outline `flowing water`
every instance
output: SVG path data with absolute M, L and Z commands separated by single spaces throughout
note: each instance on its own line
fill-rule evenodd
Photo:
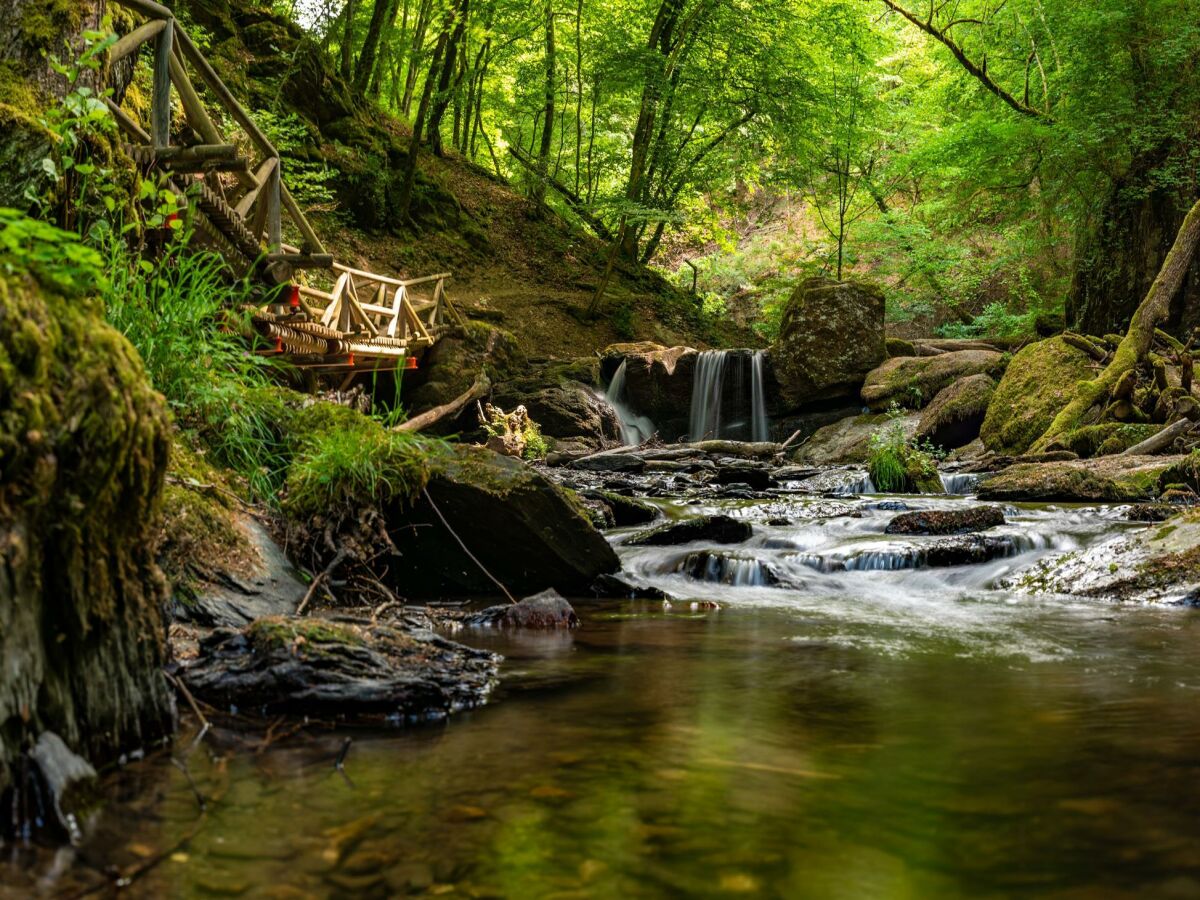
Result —
M 30 869 L 0 868 L 0 883 L 23 896 L 95 883 L 104 865 L 128 867 L 171 850 L 129 893 L 157 897 L 445 896 L 552 897 L 762 896 L 795 898 L 1200 897 L 1200 658 L 1200 617 L 1191 609 L 1125 606 L 1065 597 L 1030 599 L 997 586 L 1042 555 L 1090 545 L 1128 526 L 1114 508 L 1009 507 L 1009 524 L 993 530 L 1008 548 L 985 564 L 931 568 L 920 561 L 934 538 L 891 538 L 882 529 L 899 508 L 962 504 L 962 498 L 823 498 L 783 495 L 762 502 L 660 502 L 671 517 L 718 510 L 751 520 L 756 532 L 746 545 L 626 548 L 615 535 L 628 575 L 670 590 L 676 602 L 579 602 L 584 627 L 571 634 L 460 633 L 457 638 L 504 652 L 503 683 L 492 704 L 437 725 L 387 732 L 356 732 L 342 774 L 333 767 L 345 734 L 313 731 L 249 751 L 220 730 L 193 747 L 183 735 L 175 746 L 201 793 L 218 796 L 191 842 L 176 846 L 197 822 L 197 804 L 187 777 L 164 756 L 130 766 L 105 783 L 110 802 L 94 821 L 79 860 L 63 854 Z
M 628 405 L 626 394 L 627 362 L 623 359 L 613 376 L 604 397 L 612 407 L 620 422 L 622 441 L 625 445 L 635 446 L 650 438 L 655 432 L 653 422 L 647 417 L 636 414 Z
M 770 435 L 770 425 L 765 402 L 765 351 L 727 350 L 699 352 L 695 364 L 690 411 L 689 434 L 691 440 L 728 439 L 767 441 Z M 747 371 L 749 375 L 749 385 L 747 389 Z

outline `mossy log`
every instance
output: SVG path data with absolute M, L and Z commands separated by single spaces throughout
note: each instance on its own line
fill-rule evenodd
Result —
M 1128 330 L 1106 368 L 1094 379 L 1079 383 L 1073 398 L 1059 414 L 1035 445 L 1035 449 L 1043 449 L 1056 437 L 1076 428 L 1090 409 L 1110 397 L 1120 381 L 1146 358 L 1154 341 L 1156 328 L 1168 315 L 1171 300 L 1182 285 L 1200 240 L 1200 200 L 1190 210 L 1181 227 L 1159 273 L 1146 296 L 1132 317 Z

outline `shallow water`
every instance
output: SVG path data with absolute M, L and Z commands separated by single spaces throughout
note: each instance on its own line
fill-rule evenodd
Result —
M 688 603 L 610 602 L 579 606 L 585 626 L 573 634 L 458 635 L 506 654 L 503 685 L 490 706 L 408 731 L 303 734 L 256 752 L 212 733 L 186 757 L 200 792 L 219 796 L 195 837 L 133 885 L 136 896 L 388 896 L 410 893 L 513 897 L 610 897 L 738 894 L 786 897 L 1200 897 L 1200 846 L 1194 836 L 1200 805 L 1200 617 L 1191 609 L 1130 607 L 1063 598 L 1032 600 L 991 588 L 995 580 L 1057 546 L 1084 546 L 1120 526 L 1113 510 L 1016 509 L 1010 533 L 1042 536 L 1017 556 L 959 569 L 826 572 L 782 560 L 789 553 L 845 555 L 897 541 L 879 533 L 892 512 L 851 500 L 863 518 L 805 516 L 806 500 L 771 501 L 792 505 L 790 526 L 757 525 L 754 541 L 733 551 L 783 568 L 795 586 L 724 585 L 659 572 L 665 559 L 700 547 L 622 551 L 629 570 L 682 595 L 720 600 L 719 612 L 692 612 Z M 0 883 L 27 893 L 36 873 L 45 892 L 98 882 L 104 865 L 130 866 L 174 845 L 196 822 L 197 802 L 183 773 L 163 757 L 129 767 L 106 783 L 112 800 L 94 823 L 81 860 L 61 859 L 62 874 L 0 867 Z M 761 522 L 770 512 L 760 503 L 721 507 Z M 332 767 L 346 733 L 354 736 L 343 775 Z M 186 734 L 174 753 L 188 755 Z

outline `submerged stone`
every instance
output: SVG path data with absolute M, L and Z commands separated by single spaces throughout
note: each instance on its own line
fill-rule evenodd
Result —
M 963 534 L 985 530 L 992 527 L 1005 524 L 1005 516 L 999 508 L 990 506 L 982 506 L 963 509 L 941 510 L 925 510 L 905 513 L 892 519 L 886 527 L 885 534 L 936 535 Z
M 504 628 L 551 629 L 579 627 L 580 621 L 570 603 L 554 590 L 550 589 L 526 598 L 514 604 L 501 604 L 490 607 L 464 619 L 463 624 L 473 626 L 483 626 Z
M 626 543 L 630 546 L 668 546 L 700 541 L 705 541 L 722 544 L 732 544 L 744 542 L 750 538 L 753 532 L 752 526 L 748 522 L 721 515 L 713 515 L 700 517 L 670 524 L 639 534 Z

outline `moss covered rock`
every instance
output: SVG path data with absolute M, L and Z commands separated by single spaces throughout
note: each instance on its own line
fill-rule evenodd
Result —
M 1121 453 L 1141 442 L 1148 439 L 1160 430 L 1164 426 L 1151 424 L 1117 423 L 1114 422 L 1082 427 L 1055 439 L 1047 449 L 1051 451 L 1060 449 L 1070 451 L 1083 458 Z
M 1110 456 L 1087 460 L 1016 464 L 980 482 L 978 493 L 980 500 L 1083 502 L 1122 502 L 1152 500 L 1157 498 L 1187 457 L 1181 456 Z
M 886 358 L 884 327 L 885 298 L 876 287 L 857 282 L 840 282 L 825 278 L 808 278 L 799 284 L 785 305 L 779 335 L 769 354 L 784 405 L 794 409 L 808 403 L 857 394 L 865 375 Z
M 905 408 L 922 409 L 941 391 L 960 379 L 979 374 L 998 376 L 1004 371 L 1006 360 L 1002 353 L 989 350 L 967 349 L 923 357 L 898 357 L 889 359 L 867 375 L 861 394 L 863 401 L 874 411 L 884 411 L 893 403 Z
M 406 596 L 428 597 L 499 594 L 499 589 L 462 548 L 459 539 L 486 570 L 514 594 L 530 594 L 552 587 L 567 595 L 581 595 L 598 575 L 618 570 L 618 559 L 578 501 L 522 462 L 481 448 L 459 446 L 435 462 L 426 495 L 407 505 L 393 504 L 386 509 L 388 531 L 401 554 L 387 574 L 394 591 Z
M 1019 455 L 1027 451 L 1045 431 L 1072 396 L 1076 384 L 1092 374 L 1092 360 L 1086 353 L 1068 344 L 1060 336 L 1028 345 L 1015 355 L 996 389 L 981 429 L 981 436 L 986 447 L 993 452 L 1010 455 Z
M 918 355 L 916 347 L 914 343 L 910 341 L 898 338 L 888 337 L 885 342 L 886 352 L 888 358 L 899 357 L 909 357 Z
M 471 322 L 463 334 L 454 334 L 444 337 L 426 354 L 409 390 L 403 394 L 404 405 L 412 415 L 451 401 L 470 388 L 481 372 L 485 372 L 494 384 L 510 381 L 524 373 L 528 363 L 515 338 L 509 332 L 480 323 Z M 450 418 L 436 424 L 431 430 L 435 433 L 447 434 L 474 427 L 476 412 L 471 406 L 458 419 Z
M 948 450 L 964 446 L 977 438 L 996 387 L 996 381 L 988 374 L 978 374 L 959 379 L 938 393 L 922 414 L 914 436 L 919 440 L 926 441 Z
M 849 417 L 819 429 L 792 454 L 792 462 L 801 465 L 833 465 L 865 463 L 868 456 L 870 439 L 873 434 L 893 421 L 887 414 L 877 413 Z M 919 420 L 914 414 L 898 419 L 905 438 L 911 438 L 916 430 Z
M 30 279 L 0 278 L 0 599 L 0 780 L 22 745 L 46 729 L 56 732 L 75 750 L 98 762 L 162 736 L 173 726 L 173 702 L 160 670 L 165 654 L 160 610 L 165 598 L 165 582 L 153 558 L 154 535 L 168 453 L 168 420 L 163 400 L 150 387 L 136 353 L 119 333 L 105 325 L 100 307 L 83 297 L 64 298 L 42 291 Z

